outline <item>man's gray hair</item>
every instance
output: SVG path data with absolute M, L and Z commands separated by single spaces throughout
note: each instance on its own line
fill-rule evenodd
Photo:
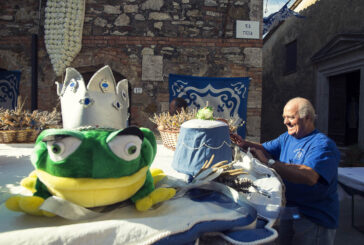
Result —
M 298 105 L 298 113 L 300 118 L 305 118 L 306 116 L 312 120 L 313 121 L 315 121 L 316 116 L 314 107 L 310 101 L 304 98 L 300 97 L 296 97 L 288 101 L 287 104 L 289 103 L 296 102 Z

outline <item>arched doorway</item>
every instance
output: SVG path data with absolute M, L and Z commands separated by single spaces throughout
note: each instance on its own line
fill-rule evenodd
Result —
M 339 34 L 312 57 L 312 61 L 316 64 L 316 107 L 318 116 L 317 121 L 317 127 L 332 138 L 333 138 L 338 145 L 345 146 L 356 144 L 364 151 L 364 45 L 364 33 L 361 34 L 355 33 L 353 34 Z

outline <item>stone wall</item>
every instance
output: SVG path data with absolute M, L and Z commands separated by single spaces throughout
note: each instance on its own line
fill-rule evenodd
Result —
M 288 19 L 282 24 L 270 35 L 268 34 L 264 41 L 263 52 L 263 79 L 262 112 L 262 141 L 270 140 L 287 130 L 283 124 L 282 115 L 283 108 L 285 104 L 290 98 L 298 96 L 305 97 L 312 101 L 315 106 L 316 102 L 316 77 L 315 66 L 311 59 L 316 53 L 338 34 L 343 33 L 353 33 L 364 32 L 364 22 L 362 16 L 364 9 L 364 1 L 360 0 L 345 1 L 339 0 L 320 0 L 299 13 L 306 18 L 298 18 L 292 17 Z M 285 65 L 285 45 L 297 39 L 297 71 L 286 75 L 284 71 Z
M 248 76 L 252 78 L 248 98 L 247 136 L 259 141 L 260 132 L 262 57 L 262 39 L 235 39 L 235 26 L 236 20 L 262 21 L 263 0 L 127 0 L 123 1 L 103 0 L 87 0 L 81 51 L 70 65 L 84 73 L 94 72 L 107 63 L 117 75 L 128 79 L 132 88 L 142 88 L 142 94 L 131 94 L 131 123 L 140 126 L 155 127 L 148 119 L 151 114 L 167 110 L 169 97 L 168 88 L 168 77 L 169 73 L 199 76 L 216 76 L 223 77 Z M 20 88 L 22 97 L 30 99 L 31 69 L 31 34 L 38 34 L 39 42 L 38 61 L 39 65 L 38 78 L 38 108 L 49 110 L 58 104 L 54 80 L 62 81 L 62 77 L 56 77 L 45 48 L 43 34 L 45 0 L 39 8 L 39 1 L 15 0 L 1 3 L 0 16 L 0 68 L 23 71 Z

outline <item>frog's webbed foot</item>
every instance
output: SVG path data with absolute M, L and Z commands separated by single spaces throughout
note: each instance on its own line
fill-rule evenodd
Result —
M 145 211 L 149 209 L 155 204 L 171 199 L 175 194 L 176 190 L 172 188 L 159 188 L 152 191 L 149 195 L 143 198 L 136 201 L 135 204 L 137 210 L 140 211 Z
M 42 204 L 43 204 L 44 200 L 43 198 L 36 196 L 12 196 L 7 200 L 5 204 L 8 209 L 13 211 L 22 212 L 33 215 L 40 216 L 46 216 L 51 217 L 55 216 L 55 214 L 45 211 L 39 209 Z
M 137 211 L 145 211 L 149 209 L 154 205 L 161 202 L 171 199 L 175 194 L 176 190 L 172 188 L 158 188 L 154 190 L 153 190 L 149 195 L 136 201 L 135 203 Z M 153 178 L 154 185 L 155 185 L 164 178 L 166 177 L 166 175 L 163 171 L 163 170 L 156 168 L 152 169 L 150 169 L 151 174 Z
M 155 185 L 164 178 L 166 177 L 166 174 L 163 172 L 164 171 L 158 168 L 152 168 L 154 169 L 150 169 L 151 174 L 153 178 L 154 185 Z

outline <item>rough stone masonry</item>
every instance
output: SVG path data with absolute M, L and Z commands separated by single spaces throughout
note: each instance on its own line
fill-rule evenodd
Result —
M 87 0 L 83 32 L 82 49 L 71 65 L 87 77 L 107 63 L 113 70 L 116 79 L 128 78 L 131 88 L 131 124 L 152 128 L 156 126 L 148 120 L 151 114 L 167 110 L 169 97 L 168 90 L 168 77 L 169 73 L 199 76 L 216 76 L 223 77 L 246 76 L 251 77 L 248 99 L 247 124 L 247 137 L 259 142 L 260 136 L 261 98 L 262 90 L 262 39 L 243 39 L 235 37 L 236 20 L 257 21 L 262 25 L 263 0 L 127 0 L 123 1 L 105 0 Z M 31 99 L 31 34 L 38 34 L 38 108 L 44 110 L 50 110 L 59 104 L 54 81 L 62 81 L 63 77 L 56 77 L 44 46 L 44 10 L 47 2 L 42 0 L 39 13 L 39 0 L 15 0 L 2 3 L 0 10 L 0 68 L 21 71 L 20 92 L 23 98 Z M 133 94 L 133 88 L 142 88 L 142 94 Z

